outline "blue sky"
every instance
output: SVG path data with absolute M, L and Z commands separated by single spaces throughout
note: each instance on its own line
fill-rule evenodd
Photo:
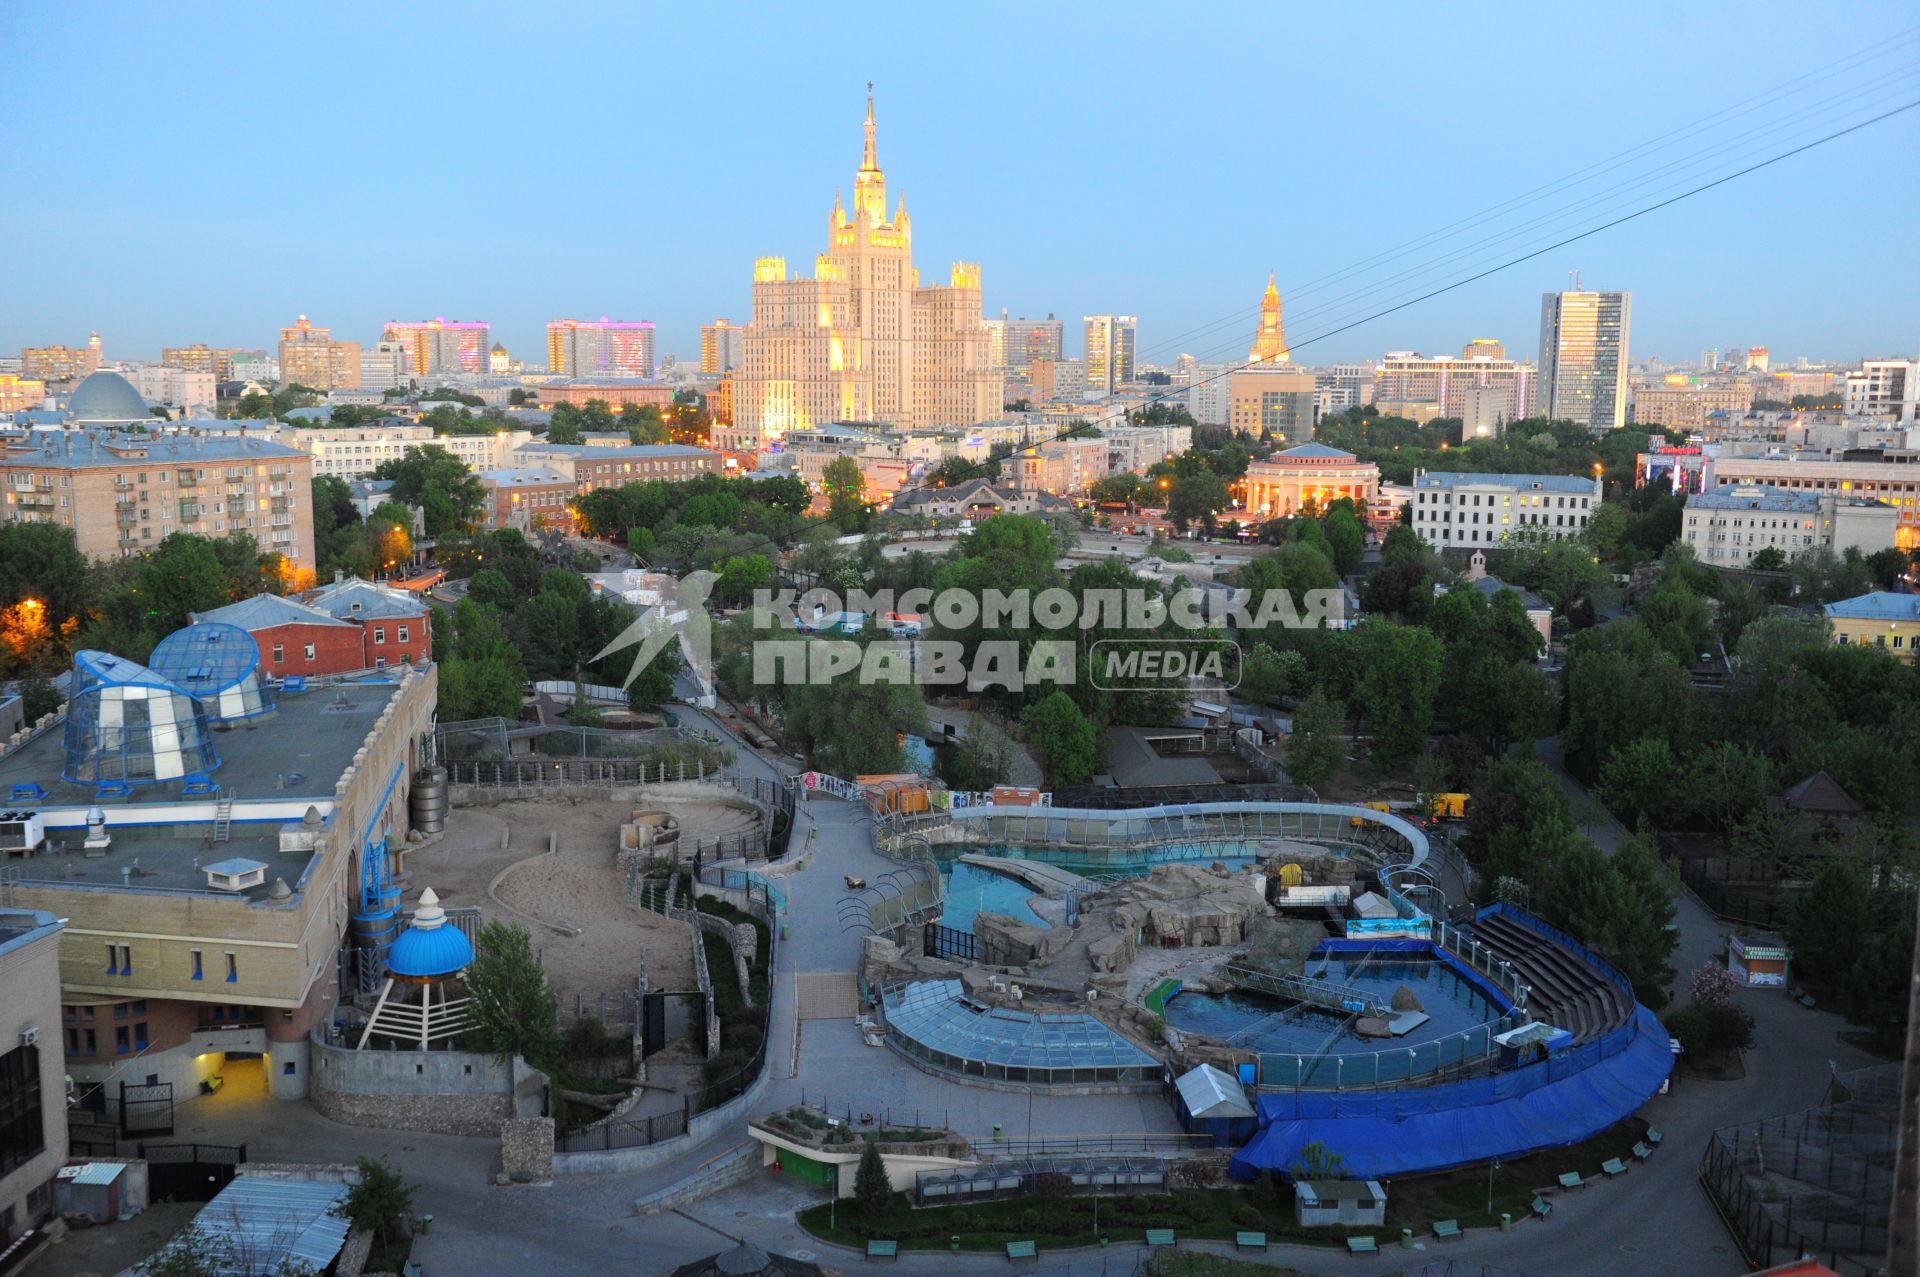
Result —
M 1279 273 L 1295 341 L 1328 327 L 1298 287 L 1897 34 L 1916 22 L 1910 4 L 1861 0 L 1837 23 L 1807 5 L 1440 6 L 1166 5 L 783 6 L 55 4 L 10 0 L 0 11 L 0 129 L 12 177 L 0 206 L 0 350 L 103 333 L 109 356 L 154 357 L 163 344 L 269 345 L 298 312 L 364 342 L 389 318 L 485 318 L 514 351 L 541 362 L 544 321 L 563 316 L 654 319 L 661 349 L 693 357 L 702 321 L 746 318 L 752 259 L 777 253 L 804 267 L 819 250 L 836 186 L 851 199 L 867 79 L 876 81 L 882 166 L 914 216 L 917 264 L 930 282 L 958 258 L 983 264 L 987 312 L 1065 317 L 1074 349 L 1083 313 L 1138 313 L 1142 358 L 1243 355 L 1268 270 Z M 1634 353 L 1693 358 L 1704 345 L 1768 344 L 1777 356 L 1851 357 L 1920 350 L 1920 258 L 1910 250 L 1920 187 L 1920 111 L 1301 352 L 1307 363 L 1457 346 L 1486 335 L 1533 352 L 1540 296 L 1579 267 L 1588 286 L 1634 290 Z M 1914 45 L 1859 74 L 1828 76 L 1801 104 L 1856 87 L 1856 101 L 1791 126 L 1760 113 L 1716 136 L 1743 154 L 1920 93 Z

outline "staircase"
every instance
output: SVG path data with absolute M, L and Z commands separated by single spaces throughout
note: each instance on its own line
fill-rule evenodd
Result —
M 223 844 L 229 841 L 233 800 L 230 792 L 223 792 L 216 804 L 211 841 L 215 844 Z
M 1632 998 L 1571 951 L 1509 917 L 1496 914 L 1481 919 L 1473 929 L 1474 938 L 1497 957 L 1510 963 L 1530 989 L 1528 1012 L 1572 1032 L 1576 1043 L 1599 1037 L 1630 1021 L 1635 1013 Z

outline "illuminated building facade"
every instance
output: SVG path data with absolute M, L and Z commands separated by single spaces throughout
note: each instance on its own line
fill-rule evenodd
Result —
M 1290 363 L 1290 353 L 1286 341 L 1280 299 L 1272 273 L 1262 301 L 1259 327 L 1248 357 L 1249 363 Z
M 1580 291 L 1543 294 L 1540 344 L 1539 413 L 1557 420 L 1569 420 L 1596 432 L 1619 428 L 1626 423 L 1628 354 L 1631 317 L 1631 293 Z
M 1234 372 L 1228 379 L 1228 423 L 1234 432 L 1281 443 L 1296 444 L 1311 441 L 1315 422 L 1316 378 L 1312 373 L 1292 370 L 1290 365 L 1279 364 Z
M 1506 358 L 1500 343 L 1481 338 L 1469 343 L 1460 357 L 1429 357 L 1410 352 L 1389 352 L 1376 372 L 1372 401 L 1402 404 L 1423 403 L 1437 405 L 1432 416 L 1461 418 L 1465 437 L 1495 435 L 1503 425 L 1532 415 L 1535 379 L 1533 368 Z M 1416 420 L 1416 414 L 1400 413 Z
M 13 412 L 41 407 L 46 397 L 46 385 L 44 381 L 9 373 L 0 373 L 0 412 Z
M 79 380 L 99 369 L 101 361 L 101 341 L 98 333 L 92 333 L 85 348 L 71 348 L 61 345 L 22 348 L 20 376 L 49 383 Z
M 279 356 L 282 384 L 307 386 L 322 390 L 361 388 L 361 363 L 359 342 L 333 341 L 331 328 L 313 326 L 305 315 L 300 315 L 294 325 L 280 329 Z
M 737 368 L 742 364 L 743 328 L 721 318 L 701 328 L 700 373 L 704 376 L 720 376 Z
M 978 265 L 955 263 L 947 286 L 921 286 L 911 258 L 911 223 L 902 198 L 890 217 L 884 174 L 878 165 L 872 100 L 869 96 L 863 162 L 856 176 L 853 210 L 847 211 L 837 197 L 829 221 L 829 249 L 816 258 L 810 276 L 790 276 L 784 258 L 763 256 L 754 265 L 752 321 L 744 331 L 734 386 L 734 425 L 715 438 L 720 447 L 758 448 L 793 430 L 839 420 L 865 420 L 909 428 L 969 424 L 998 414 L 1002 381 L 989 365 L 989 338 L 981 317 L 981 277 Z
M 1245 510 L 1260 519 L 1293 516 L 1308 506 L 1323 511 L 1334 499 L 1349 498 L 1363 511 L 1379 496 L 1380 474 L 1374 463 L 1362 461 L 1354 454 L 1320 444 L 1307 443 L 1250 463 L 1245 478 Z
M 633 378 L 651 380 L 655 374 L 655 325 L 647 321 L 613 321 L 603 316 L 599 321 L 558 320 L 547 324 L 548 371 L 554 374 L 584 380 L 599 378 Z
M 1102 315 L 1084 317 L 1086 383 L 1089 392 L 1101 395 L 1111 394 L 1133 382 L 1138 317 L 1132 316 Z
M 386 325 L 382 340 L 398 342 L 407 348 L 412 373 L 419 375 L 438 373 L 461 373 L 480 374 L 488 371 L 490 360 L 490 327 L 485 321 L 453 321 L 437 318 L 429 321 L 413 322 L 393 321 Z
M 1740 379 L 1718 384 L 1696 382 L 1684 375 L 1674 375 L 1657 384 L 1635 387 L 1632 393 L 1631 418 L 1635 423 L 1663 425 L 1689 435 L 1706 433 L 1711 413 L 1725 412 L 1742 417 L 1752 408 L 1755 388 L 1753 381 Z
M 242 352 L 232 349 L 213 349 L 202 342 L 181 348 L 163 348 L 161 362 L 163 366 L 191 372 L 202 372 L 211 374 L 216 382 L 234 380 L 234 356 Z

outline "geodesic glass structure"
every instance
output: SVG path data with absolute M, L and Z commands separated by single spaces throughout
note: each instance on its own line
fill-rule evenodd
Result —
M 266 714 L 274 708 L 269 693 L 262 687 L 258 672 L 259 647 L 251 634 L 235 625 L 206 621 L 173 632 L 155 647 L 148 668 L 198 700 L 214 722 L 233 722 Z
M 99 787 L 154 784 L 209 772 L 219 765 L 204 707 L 189 693 L 144 665 L 103 652 L 83 649 L 75 657 L 65 726 L 63 778 L 71 783 Z

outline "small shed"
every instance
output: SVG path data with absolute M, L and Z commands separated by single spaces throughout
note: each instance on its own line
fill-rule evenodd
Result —
M 63 1217 L 76 1215 L 83 1216 L 97 1224 L 111 1223 L 121 1218 L 121 1180 L 127 1169 L 126 1162 L 102 1161 L 68 1165 L 57 1170 L 54 1189 L 56 1211 Z
M 1789 979 L 1791 951 L 1782 938 L 1770 935 L 1748 938 L 1735 935 L 1729 938 L 1727 965 L 1732 974 L 1743 984 L 1750 987 L 1785 988 Z
M 1191 1133 L 1212 1135 L 1220 1148 L 1236 1147 L 1250 1139 L 1257 1129 L 1256 1114 L 1238 1080 L 1219 1068 L 1202 1063 L 1175 1080 L 1177 1115 L 1184 1129 Z
M 1384 1226 L 1387 1194 L 1378 1180 L 1302 1180 L 1295 1183 L 1296 1220 L 1304 1227 L 1353 1226 Z

